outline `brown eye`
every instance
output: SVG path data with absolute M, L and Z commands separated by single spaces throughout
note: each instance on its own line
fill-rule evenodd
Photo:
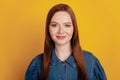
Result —
M 51 24 L 52 27 L 56 27 L 58 25 L 56 24 Z
M 71 25 L 69 24 L 64 25 L 67 27 L 71 27 Z

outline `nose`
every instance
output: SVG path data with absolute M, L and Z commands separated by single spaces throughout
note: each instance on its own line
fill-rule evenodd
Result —
M 64 30 L 62 25 L 59 25 L 59 28 L 58 33 L 64 33 Z

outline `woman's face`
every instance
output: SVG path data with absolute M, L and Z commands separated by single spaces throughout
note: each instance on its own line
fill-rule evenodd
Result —
M 71 39 L 73 35 L 73 26 L 72 21 L 70 16 L 67 12 L 63 11 L 58 11 L 60 12 L 56 12 L 53 16 L 50 23 L 49 28 L 50 35 L 52 39 L 55 43 L 55 45 L 59 45 L 70 44 Z

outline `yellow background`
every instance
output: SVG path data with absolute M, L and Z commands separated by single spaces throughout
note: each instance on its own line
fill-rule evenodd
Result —
M 120 4 L 119 0 L 42 0 L 1 0 L 0 3 L 0 80 L 24 80 L 24 78 L 25 72 L 30 62 L 35 56 L 43 51 L 44 35 L 45 23 L 45 19 L 48 11 L 54 4 L 61 3 L 66 3 L 71 6 L 74 11 L 75 12 L 79 28 L 79 31 L 81 43 L 82 48 L 91 52 L 99 59 L 105 70 L 108 80 L 118 80 L 120 76 L 120 24 Z

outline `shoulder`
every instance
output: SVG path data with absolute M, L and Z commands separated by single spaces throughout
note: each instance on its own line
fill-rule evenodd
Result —
M 43 58 L 43 54 L 39 54 L 33 58 L 30 63 L 28 67 L 28 69 L 34 67 L 40 67 L 42 63 Z
M 42 62 L 43 58 L 43 54 L 41 54 L 43 53 L 39 54 L 33 58 L 33 61 L 37 61 L 40 62 L 38 61 Z
M 94 54 L 88 51 L 84 50 L 83 51 L 84 60 L 86 61 L 90 60 L 91 61 L 92 60 L 93 61 L 97 59 L 95 55 L 92 55 Z
M 25 80 L 38 80 L 39 78 L 39 76 L 41 72 L 42 64 L 43 54 L 41 54 L 37 55 L 37 56 L 33 58 L 28 67 L 25 75 Z
M 35 56 L 30 63 L 30 66 L 37 65 L 39 65 L 41 62 L 42 64 L 43 54 L 39 54 Z
M 99 63 L 100 65 L 100 63 L 96 56 L 94 55 L 92 55 L 94 54 L 88 51 L 85 51 L 84 49 L 83 53 L 84 57 L 84 61 L 87 68 L 93 68 L 97 61 Z
M 92 53 L 87 51 L 83 51 L 84 59 L 86 69 L 88 77 L 90 80 L 106 80 L 106 76 L 103 68 L 100 62 L 97 58 L 97 57 L 92 54 Z
M 86 66 L 91 66 L 92 67 L 96 65 L 96 64 L 100 66 L 101 66 L 100 60 L 92 53 L 88 51 L 83 50 L 85 51 L 83 51 L 84 61 Z

